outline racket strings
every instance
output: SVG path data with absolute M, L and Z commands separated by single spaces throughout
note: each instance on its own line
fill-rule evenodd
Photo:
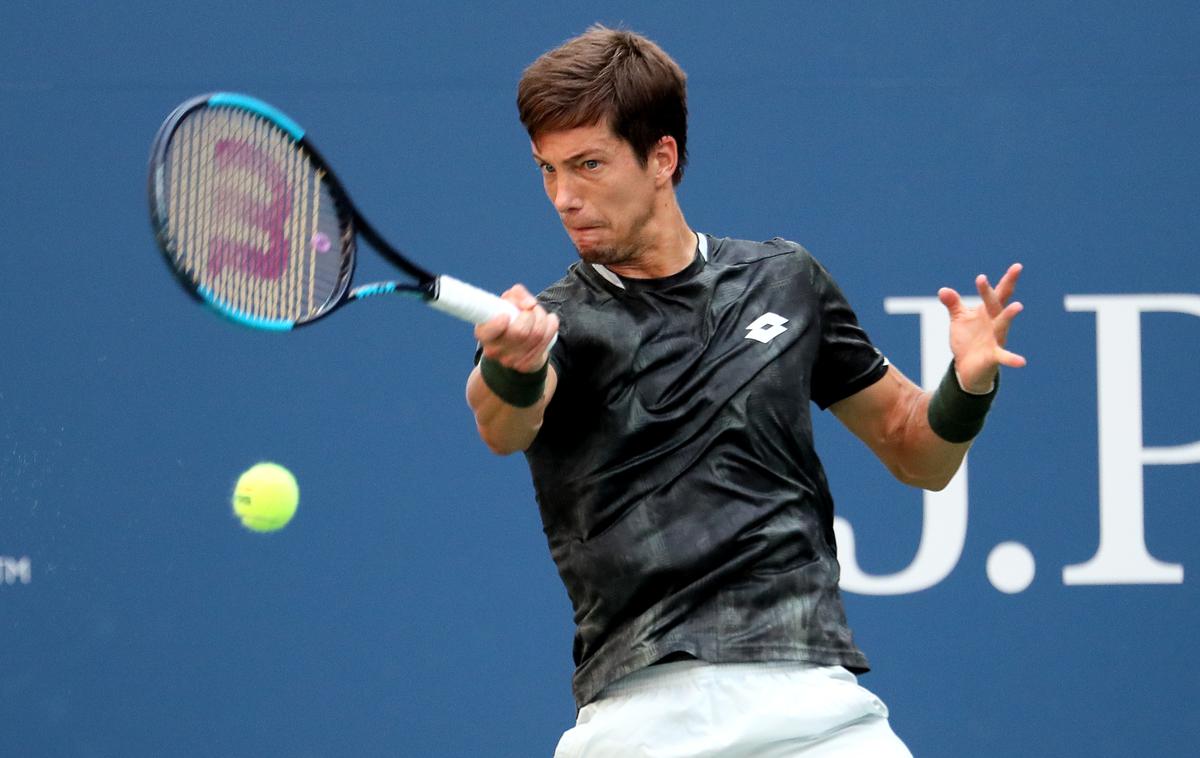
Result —
M 345 242 L 354 233 L 339 217 L 338 208 L 324 182 L 324 173 L 287 134 L 260 118 L 229 108 L 202 108 L 182 120 L 171 139 L 166 162 L 168 195 L 167 227 L 177 268 L 194 282 L 202 292 L 228 310 L 252 319 L 273 322 L 296 322 L 313 318 L 331 306 L 343 287 L 347 272 L 343 257 L 351 249 Z

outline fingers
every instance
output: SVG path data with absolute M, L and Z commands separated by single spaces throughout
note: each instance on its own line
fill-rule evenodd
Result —
M 1019 263 L 1015 263 L 1010 266 L 997 285 L 995 291 L 998 298 L 1001 303 L 1007 303 L 1011 298 L 1015 290 L 1017 282 L 1023 269 L 1023 265 Z
M 557 333 L 558 320 L 556 315 L 547 313 L 539 308 L 540 314 L 534 327 L 524 344 L 529 348 L 523 353 L 512 355 L 510 367 L 520 371 L 535 371 L 545 364 L 548 357 L 548 350 L 554 337 Z
M 949 312 L 952 318 L 961 313 L 965 308 L 961 297 L 957 291 L 947 287 L 940 288 L 937 293 L 939 299 Z
M 1006 333 L 1012 322 L 1018 314 L 1022 312 L 1025 306 L 1020 301 L 1008 304 L 994 319 L 993 323 L 996 328 Z
M 981 274 L 976 277 L 975 283 L 977 291 L 988 313 L 994 317 L 998 315 L 1002 310 L 1004 306 L 996 290 L 992 288 L 986 275 Z
M 1020 368 L 1025 366 L 1027 362 L 1023 356 L 1001 348 L 997 352 L 997 362 L 1001 365 L 1013 368 Z
M 475 335 L 482 347 L 485 356 L 517 371 L 535 371 L 545 364 L 548 357 L 548 349 L 557 334 L 559 321 L 556 316 L 547 312 L 526 288 L 518 284 L 503 293 L 502 298 L 514 304 L 519 310 L 515 316 L 500 314 L 488 321 L 475 327 Z
M 992 317 L 996 317 L 1002 310 L 1014 294 L 1017 282 L 1023 269 L 1022 263 L 1014 263 L 1007 270 L 996 287 L 992 288 L 986 275 L 981 274 L 975 278 L 976 287 L 980 297 Z
M 1009 304 L 1001 311 L 993 317 L 992 322 L 993 331 L 997 344 L 1002 348 L 1006 345 L 1007 335 L 1014 319 L 1024 308 L 1023 304 L 1019 302 L 1015 302 Z
M 506 330 L 510 321 L 510 315 L 502 312 L 486 322 L 476 325 L 474 329 L 474 333 L 477 340 L 485 346 L 499 338 Z
M 522 284 L 516 284 L 502 294 L 502 298 L 512 302 L 520 310 L 530 310 L 538 305 L 536 298 Z
M 1021 309 L 1019 303 L 1009 303 L 1023 269 L 1023 265 L 1015 262 L 1007 270 L 997 285 L 993 289 L 987 276 L 982 273 L 975 278 L 975 286 L 983 306 L 983 310 L 989 318 L 996 322 L 997 334 L 1002 344 L 1011 321 Z M 948 288 L 943 288 L 938 294 L 941 301 L 948 309 L 952 320 L 973 311 L 966 306 L 956 292 Z M 1017 309 L 1010 311 L 1006 309 L 1012 305 L 1018 305 Z

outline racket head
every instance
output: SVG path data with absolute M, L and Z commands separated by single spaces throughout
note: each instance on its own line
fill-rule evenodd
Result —
M 178 280 L 189 292 L 225 316 L 248 327 L 285 331 L 325 316 L 345 301 L 355 264 L 356 244 L 355 211 L 343 189 L 318 152 L 304 140 L 304 130 L 286 115 L 260 100 L 242 94 L 219 92 L 194 97 L 177 107 L 160 127 L 151 150 L 149 174 L 150 217 L 159 247 Z

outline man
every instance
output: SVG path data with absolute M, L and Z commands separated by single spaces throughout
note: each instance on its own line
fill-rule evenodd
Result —
M 546 191 L 582 260 L 536 298 L 518 284 L 503 295 L 520 310 L 476 327 L 482 358 L 468 379 L 467 396 L 483 440 L 496 453 L 526 452 L 550 549 L 574 606 L 577 724 L 563 736 L 555 756 L 906 756 L 909 752 L 891 730 L 884 705 L 855 681 L 868 663 L 853 641 L 839 598 L 832 501 L 812 440 L 810 401 L 830 410 L 905 483 L 938 490 L 952 479 L 987 412 L 1001 365 L 1022 366 L 1024 359 L 1004 349 L 1006 333 L 1021 305 L 1009 302 L 1021 269 L 1014 264 L 994 289 L 982 275 L 976 281 L 984 305 L 968 309 L 952 289 L 938 292 L 950 315 L 954 364 L 936 393 L 925 393 L 889 364 L 871 344 L 831 277 L 802 247 L 780 239 L 757 243 L 699 235 L 688 226 L 674 194 L 686 161 L 685 74 L 657 45 L 633 33 L 596 27 L 534 61 L 519 82 L 518 105 Z

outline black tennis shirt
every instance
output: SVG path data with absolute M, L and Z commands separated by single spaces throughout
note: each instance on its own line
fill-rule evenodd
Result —
M 888 370 L 827 271 L 801 246 L 777 238 L 763 243 L 704 237 L 708 252 L 676 275 L 652 280 L 622 279 L 606 269 L 578 262 L 538 299 L 561 319 L 559 337 L 550 357 L 560 380 L 539 433 L 526 453 L 550 550 L 573 605 L 576 624 L 574 694 L 579 707 L 591 701 L 608 683 L 677 652 L 712 662 L 794 660 L 866 670 L 868 662 L 853 641 L 839 595 L 832 498 L 813 444 L 809 401 L 823 408 L 874 383 Z

